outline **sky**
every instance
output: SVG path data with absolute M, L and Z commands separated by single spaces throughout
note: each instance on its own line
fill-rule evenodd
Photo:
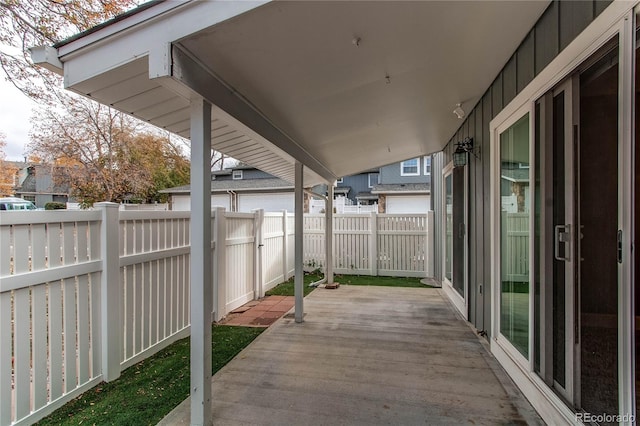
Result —
M 7 146 L 5 148 L 6 160 L 20 161 L 23 160 L 26 146 L 29 141 L 29 132 L 31 128 L 30 120 L 32 115 L 32 110 L 36 104 L 3 78 L 0 78 L 0 130 L 6 137 Z

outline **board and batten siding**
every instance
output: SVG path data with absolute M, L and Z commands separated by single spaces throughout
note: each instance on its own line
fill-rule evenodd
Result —
M 490 332 L 490 261 L 490 202 L 489 195 L 490 147 L 489 122 L 519 93 L 580 33 L 610 4 L 610 0 L 603 1 L 597 0 L 576 2 L 555 0 L 548 7 L 524 39 L 484 94 L 468 115 L 455 134 L 448 142 L 443 151 L 443 162 L 434 162 L 433 169 L 434 175 L 442 173 L 442 168 L 450 162 L 457 143 L 468 137 L 473 138 L 476 156 L 469 156 L 469 173 L 468 226 L 469 240 L 468 255 L 469 308 L 468 319 L 479 330 Z M 435 241 L 442 241 L 440 229 Z

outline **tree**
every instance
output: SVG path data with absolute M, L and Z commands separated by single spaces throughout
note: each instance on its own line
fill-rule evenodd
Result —
M 114 179 L 118 176 L 125 178 L 142 174 L 161 173 L 148 171 L 124 171 L 123 153 L 108 151 L 117 146 L 120 140 L 137 136 L 141 124 L 105 107 L 96 106 L 62 90 L 61 77 L 33 64 L 28 49 L 33 46 L 52 45 L 68 37 L 107 21 L 137 4 L 139 0 L 0 0 L 0 65 L 8 80 L 25 94 L 48 106 L 43 118 L 37 117 L 40 122 L 34 134 L 38 139 L 32 143 L 34 153 L 39 152 L 51 161 L 75 163 L 73 170 L 84 167 L 84 172 L 77 175 L 86 177 L 96 172 L 100 183 L 90 180 L 75 182 L 74 186 L 83 193 L 87 200 L 94 200 L 89 194 L 94 191 L 96 197 L 115 199 L 128 190 L 136 194 L 143 194 L 148 188 L 148 182 L 134 181 L 118 182 Z M 62 143 L 70 151 L 68 157 L 51 158 L 53 153 L 62 153 L 60 147 L 47 152 L 39 150 L 45 143 L 54 148 L 55 141 L 43 137 L 55 135 L 61 138 L 56 143 Z M 229 158 L 212 150 L 212 167 L 224 168 Z M 74 116 L 66 117 L 61 113 L 54 119 L 49 112 L 61 106 Z M 166 182 L 181 181 L 181 171 L 175 175 L 165 175 Z M 59 128 L 46 130 L 46 124 L 61 126 L 70 125 L 69 129 Z M 76 173 L 72 173 L 67 179 L 76 179 Z M 89 123 L 81 124 L 83 118 L 89 119 Z M 97 142 L 96 135 L 101 136 L 102 142 Z M 172 143 L 168 137 L 162 136 L 168 143 Z M 92 150 L 86 151 L 86 146 L 93 146 Z M 157 197 L 147 194 L 146 199 Z M 96 162 L 112 165 L 92 164 Z
M 44 69 L 33 66 L 28 48 L 41 45 L 52 45 L 72 35 L 90 28 L 118 15 L 137 3 L 133 0 L 0 0 L 0 64 L 8 80 L 27 95 L 41 101 L 53 101 L 60 92 L 60 77 Z
M 169 186 L 183 185 L 189 183 L 189 162 L 168 133 L 160 134 L 144 126 L 140 122 L 125 114 L 83 98 L 70 98 L 62 110 L 44 109 L 38 113 L 40 117 L 31 136 L 30 153 L 41 158 L 46 162 L 60 166 L 54 168 L 54 178 L 57 184 L 67 183 L 71 189 L 71 195 L 80 201 L 83 206 L 89 206 L 98 201 L 122 202 L 126 201 L 143 202 L 162 201 L 163 197 L 158 191 Z
M 13 194 L 13 190 L 17 168 L 10 163 L 5 160 L 5 154 L 4 149 L 6 146 L 6 142 L 4 134 L 0 132 L 0 197 L 4 197 L 9 196 Z

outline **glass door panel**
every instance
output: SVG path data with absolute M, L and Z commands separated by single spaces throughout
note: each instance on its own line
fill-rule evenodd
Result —
M 618 414 L 618 271 L 617 254 L 618 210 L 618 74 L 619 74 L 617 43 L 596 62 L 580 73 L 579 121 L 580 133 L 576 156 L 578 163 L 576 176 L 577 184 L 577 221 L 580 233 L 577 243 L 577 269 L 579 322 L 580 394 L 579 407 L 588 413 Z
M 500 184 L 501 200 L 500 255 L 501 269 L 500 331 L 522 355 L 529 358 L 529 256 L 531 191 L 529 185 L 529 145 L 529 113 L 500 134 Z
M 445 199 L 445 244 L 444 267 L 444 277 L 451 283 L 453 280 L 453 175 L 450 173 L 444 177 L 445 187 L 444 195 Z
M 465 191 L 465 167 L 458 167 L 453 169 L 453 197 L 454 199 L 452 235 L 453 243 L 453 277 L 452 286 L 462 298 L 465 298 L 465 248 L 466 236 L 465 213 L 466 198 Z

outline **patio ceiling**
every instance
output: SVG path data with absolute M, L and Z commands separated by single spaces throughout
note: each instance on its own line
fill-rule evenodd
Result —
M 34 59 L 64 72 L 66 87 L 185 137 L 189 138 L 189 98 L 196 92 L 214 104 L 212 130 L 213 148 L 286 180 L 293 181 L 295 160 L 305 164 L 305 186 L 441 150 L 461 123 L 451 112 L 460 101 L 466 111 L 470 111 L 549 3 L 545 1 L 375 2 L 227 2 L 169 1 L 159 3 L 56 46 L 57 50 L 34 51 Z

